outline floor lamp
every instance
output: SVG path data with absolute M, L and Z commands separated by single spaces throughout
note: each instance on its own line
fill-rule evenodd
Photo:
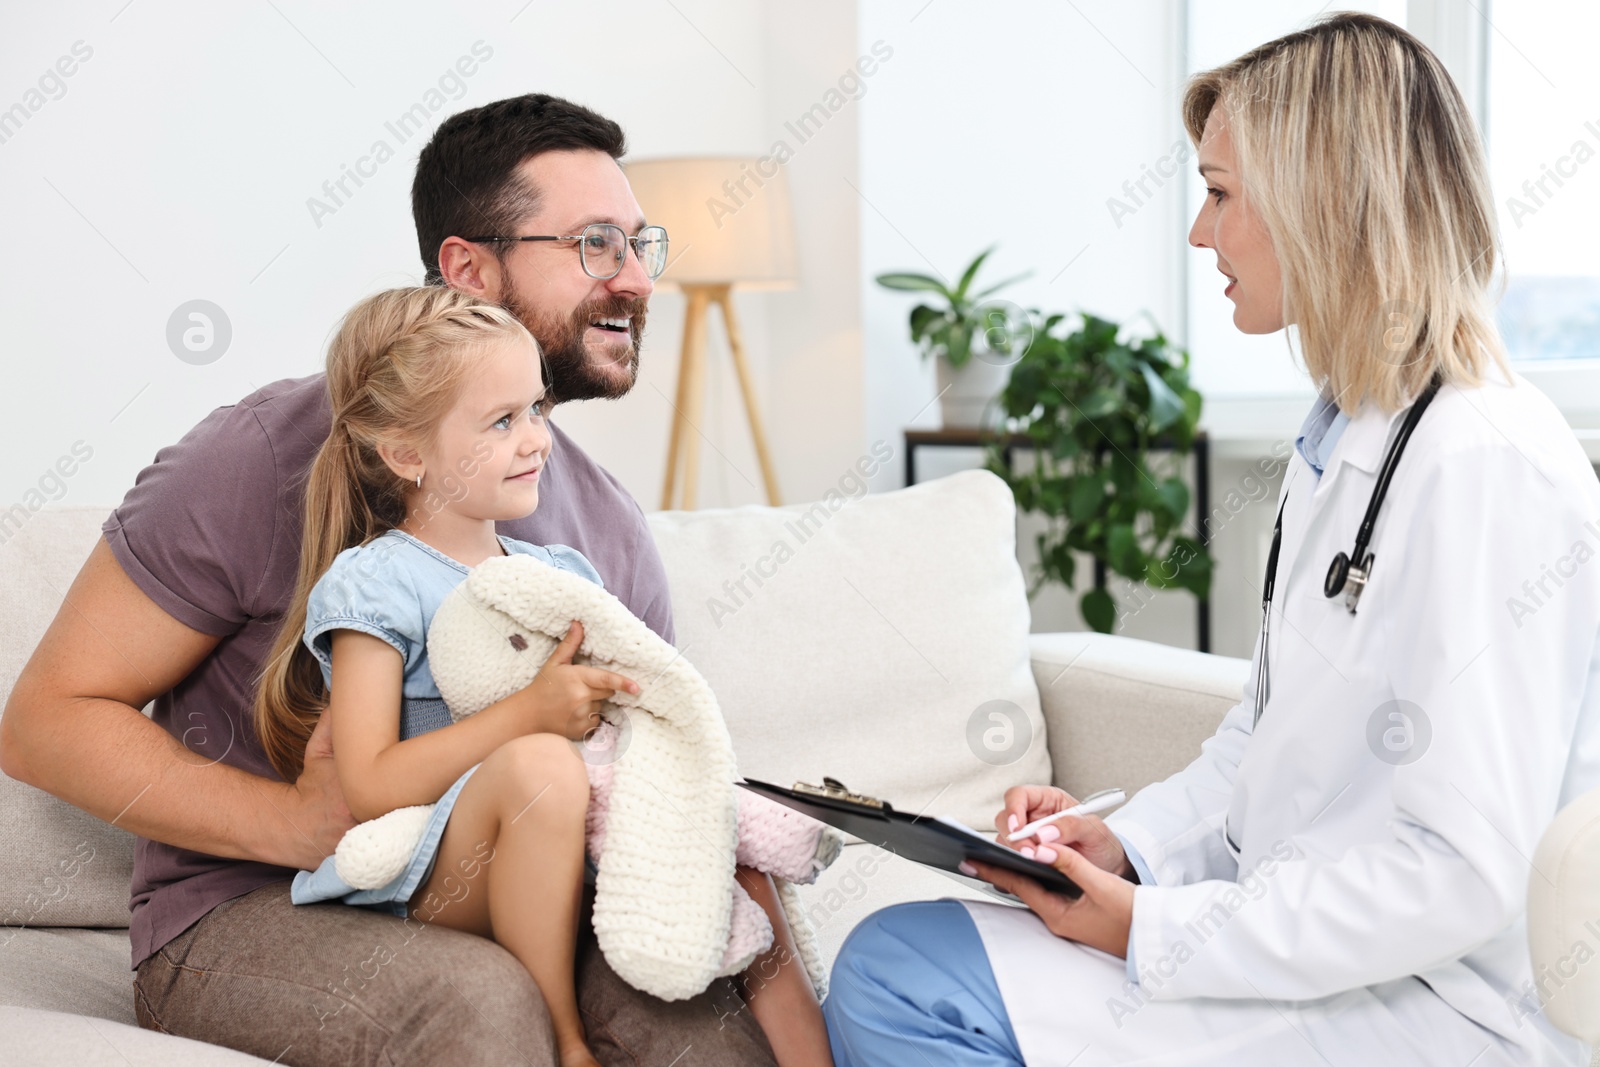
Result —
M 667 227 L 670 243 L 669 267 L 657 284 L 678 286 L 686 296 L 684 328 L 661 508 L 695 508 L 703 420 L 708 320 L 712 305 L 720 308 L 752 438 L 770 505 L 782 503 L 731 295 L 733 287 L 765 289 L 791 287 L 796 277 L 793 226 L 787 186 L 782 167 L 770 158 L 696 157 L 634 161 L 625 166 L 626 174 L 649 222 Z

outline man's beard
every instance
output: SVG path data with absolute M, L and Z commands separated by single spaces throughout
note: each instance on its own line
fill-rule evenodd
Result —
M 637 380 L 640 344 L 648 306 L 647 299 L 616 296 L 583 304 L 566 318 L 538 314 L 519 300 L 514 292 L 507 292 L 500 303 L 526 326 L 540 346 L 549 378 L 547 386 L 557 403 L 597 398 L 618 399 L 629 393 Z M 585 345 L 585 338 L 591 323 L 604 318 L 630 318 L 626 349 Z

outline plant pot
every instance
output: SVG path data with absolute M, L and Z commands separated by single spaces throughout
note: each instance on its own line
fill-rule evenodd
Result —
M 937 360 L 937 385 L 939 390 L 943 426 L 948 429 L 997 428 L 1004 420 L 1003 413 L 994 399 L 1007 383 L 1010 373 L 1010 364 L 996 365 L 975 356 L 958 369 L 954 369 L 942 358 Z

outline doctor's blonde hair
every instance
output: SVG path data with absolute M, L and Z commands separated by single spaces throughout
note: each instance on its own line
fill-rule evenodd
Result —
M 1341 12 L 1254 49 L 1228 64 L 1192 77 L 1181 107 L 1187 133 L 1197 146 L 1214 108 L 1230 130 L 1245 196 L 1272 240 L 1282 275 L 1284 322 L 1297 325 L 1304 362 L 1315 384 L 1352 416 L 1365 399 L 1391 413 L 1409 404 L 1437 369 L 1446 382 L 1478 385 L 1491 357 L 1509 376 L 1503 344 L 1493 323 L 1490 284 L 1500 246 L 1483 148 L 1468 108 L 1439 59 L 1414 36 L 1384 19 Z

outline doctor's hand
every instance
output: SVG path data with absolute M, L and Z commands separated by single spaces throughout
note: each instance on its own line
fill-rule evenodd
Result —
M 1076 901 L 1042 887 L 1031 878 L 975 861 L 962 863 L 962 870 L 1016 896 L 1034 912 L 1055 935 L 1126 959 L 1130 935 L 1135 884 L 1102 869 L 1073 848 L 1045 845 L 1036 850 L 1034 858 L 1054 867 L 1082 888 L 1083 893 Z
M 1007 840 L 1010 833 L 1029 823 L 1075 806 L 1079 801 L 1063 790 L 1050 786 L 1025 785 L 1008 788 L 1004 798 L 1004 807 L 993 820 L 998 833 L 997 843 L 1021 852 L 1029 858 L 1034 858 L 1038 849 L 1046 845 L 1056 849 L 1064 847 L 1075 850 L 1100 869 L 1125 878 L 1131 878 L 1132 869 L 1120 841 L 1099 816 L 1069 816 L 1043 827 L 1032 836 L 1013 842 Z

